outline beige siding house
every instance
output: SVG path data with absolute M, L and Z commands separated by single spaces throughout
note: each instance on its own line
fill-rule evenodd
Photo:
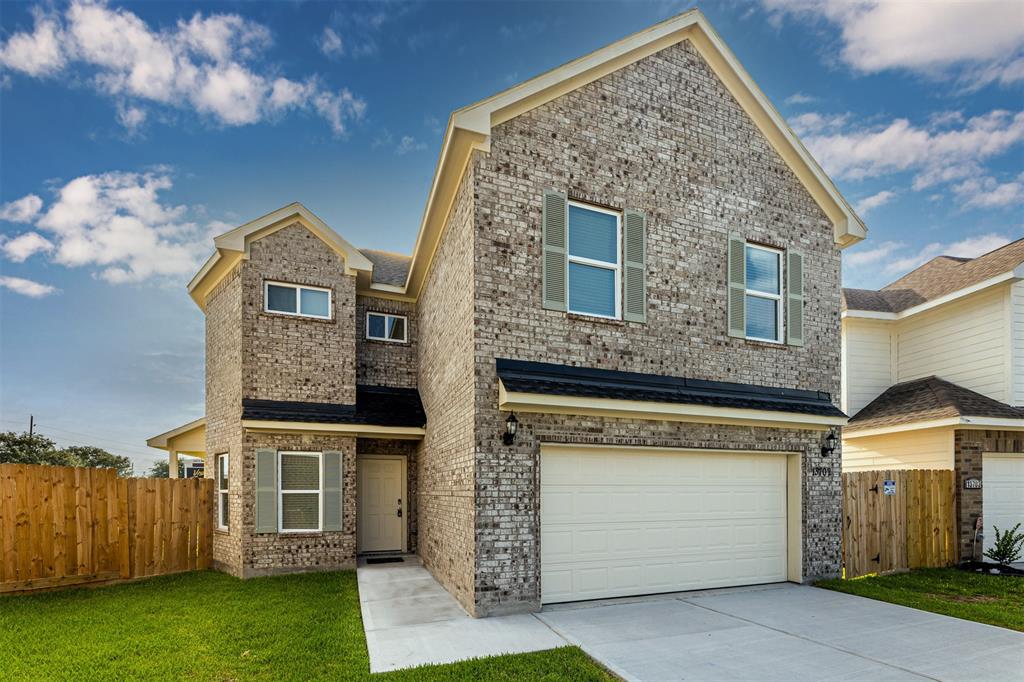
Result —
M 842 407 L 852 420 L 844 431 L 843 468 L 847 471 L 922 468 L 957 469 L 961 556 L 989 547 L 994 538 L 993 526 L 1003 528 L 1024 522 L 1024 273 L 1024 240 L 1020 240 L 974 259 L 940 256 L 878 291 L 845 289 L 842 325 L 843 380 Z M 983 542 L 975 543 L 975 529 L 980 517 L 984 530 Z
M 356 248 L 299 203 L 285 207 L 214 239 L 215 252 L 190 284 L 190 294 L 206 315 L 206 418 L 151 440 L 173 453 L 204 437 L 207 475 L 217 479 L 219 524 L 214 550 L 218 567 L 243 577 L 354 566 L 359 556 L 414 553 L 473 616 L 535 610 L 545 603 L 783 581 L 802 582 L 840 572 L 840 456 L 828 447 L 847 420 L 840 408 L 840 250 L 866 236 L 864 226 L 701 14 L 692 10 L 456 112 L 451 117 L 412 255 Z

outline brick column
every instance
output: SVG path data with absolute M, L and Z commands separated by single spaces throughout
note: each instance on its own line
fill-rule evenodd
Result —
M 982 479 L 983 432 L 962 430 L 956 430 L 954 437 L 954 463 L 956 474 L 956 505 L 960 560 L 980 559 L 983 543 L 980 538 L 976 546 L 974 542 L 977 519 L 983 514 L 983 491 L 979 489 L 965 489 L 964 480 L 971 478 Z

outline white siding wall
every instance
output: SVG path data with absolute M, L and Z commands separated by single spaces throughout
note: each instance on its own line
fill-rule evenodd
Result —
M 1003 402 L 1010 401 L 1010 384 L 1008 368 L 1009 348 L 1007 287 L 1001 285 L 931 311 L 915 315 L 898 323 L 897 383 L 934 375 Z
M 1012 405 L 1024 406 L 1024 282 L 1017 282 L 1010 288 L 1010 301 L 1012 357 Z
M 892 373 L 891 354 L 892 350 L 890 340 L 893 323 L 848 318 L 843 321 L 843 377 L 842 408 L 846 414 L 853 416 L 861 409 L 895 382 Z
M 911 469 L 920 468 L 953 469 L 953 429 L 949 427 L 942 427 L 860 438 L 848 438 L 844 436 L 843 446 L 842 469 L 847 472 L 886 469 Z

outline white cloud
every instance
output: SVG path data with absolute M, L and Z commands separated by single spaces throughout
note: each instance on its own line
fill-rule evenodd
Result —
M 325 27 L 318 43 L 320 49 L 323 54 L 330 58 L 340 57 L 344 52 L 344 44 L 342 38 L 331 27 Z
M 18 223 L 30 223 L 36 216 L 42 207 L 43 203 L 42 199 L 38 196 L 34 194 L 30 194 L 17 200 L 9 202 L 0 207 L 0 220 Z
M 971 177 L 954 186 L 953 190 L 960 199 L 963 208 L 1002 208 L 1024 204 L 1024 172 L 1011 181 L 1000 184 L 994 177 Z
M 35 21 L 35 30 L 31 33 L 16 33 L 0 49 L 0 65 L 23 72 L 34 77 L 40 77 L 50 75 L 60 70 L 65 65 L 65 55 L 61 45 L 63 38 L 58 23 L 37 11 Z
M 913 185 L 916 191 L 936 184 L 958 180 L 977 173 L 981 162 L 1005 153 L 1024 141 L 1024 112 L 1014 113 L 1002 110 L 995 111 L 968 119 L 959 127 L 932 128 L 915 126 L 905 119 L 897 119 L 880 127 L 848 129 L 844 131 L 813 133 L 803 139 L 815 157 L 829 173 L 841 178 L 856 180 L 909 171 L 915 173 Z
M 938 256 L 945 255 L 957 257 L 974 258 L 1010 243 L 1010 239 L 1001 235 L 991 233 L 954 242 L 935 242 L 927 244 L 911 253 L 887 262 L 884 266 L 883 271 L 890 276 L 900 277 Z
M 160 195 L 173 187 L 169 169 L 159 168 L 147 173 L 112 172 L 78 177 L 60 187 L 55 197 L 35 221 L 35 227 L 42 233 L 30 232 L 5 242 L 1 248 L 8 259 L 19 262 L 37 253 L 46 253 L 52 262 L 69 267 L 90 267 L 101 278 L 112 283 L 137 282 L 156 277 L 178 279 L 193 273 L 208 250 L 212 234 L 226 230 L 227 226 L 219 221 L 205 221 L 205 225 L 190 217 L 203 213 L 199 208 L 170 204 Z
M 843 253 L 843 262 L 845 266 L 858 267 L 875 264 L 884 261 L 906 245 L 899 242 L 890 241 L 877 244 L 871 248 L 859 250 L 852 249 Z
M 422 142 L 417 142 L 414 137 L 406 135 L 402 137 L 396 148 L 396 154 L 400 155 L 404 155 L 412 152 L 426 150 L 426 144 Z
M 791 128 L 800 136 L 810 135 L 838 131 L 849 121 L 850 114 L 823 114 L 816 112 L 808 112 L 795 116 L 790 122 Z
M 305 110 L 323 116 L 337 135 L 345 132 L 347 122 L 360 114 L 366 105 L 345 89 L 335 92 L 324 87 L 312 76 L 300 87 L 285 92 L 280 84 L 295 82 L 271 75 L 274 69 L 261 63 L 260 54 L 273 42 L 268 28 L 236 14 L 193 15 L 188 21 L 179 20 L 173 28 L 155 29 L 130 11 L 87 0 L 73 0 L 63 14 L 37 14 L 33 32 L 14 33 L 0 49 L 0 65 L 36 77 L 63 73 L 71 80 L 81 80 L 82 75 L 99 92 L 117 99 L 119 121 L 132 132 L 146 120 L 145 111 L 138 104 L 145 102 L 193 110 L 222 125 L 237 126 L 253 124 L 279 114 L 284 108 Z M 320 102 L 332 100 L 351 101 L 349 106 L 325 108 Z
M 761 0 L 777 22 L 784 15 L 823 20 L 839 27 L 841 34 L 840 58 L 849 66 L 862 73 L 875 73 L 886 70 L 904 70 L 935 78 L 955 78 L 973 89 L 992 82 L 1007 84 L 1024 80 L 1024 4 L 1016 0 L 932 0 L 928 2 L 910 2 L 898 0 Z
M 862 217 L 871 211 L 890 202 L 896 195 L 896 191 L 884 190 L 867 197 L 857 202 L 855 209 Z
M 50 285 L 44 284 L 27 279 L 9 276 L 0 276 L 0 286 L 16 293 L 33 298 L 39 298 L 59 292 L 59 289 Z
M 799 105 L 812 103 L 818 100 L 816 97 L 801 92 L 797 92 L 784 99 L 785 103 L 791 105 Z
M 1 248 L 8 259 L 14 262 L 23 262 L 36 253 L 45 252 L 51 252 L 55 246 L 43 236 L 35 232 L 29 232 L 3 242 Z
M 843 255 L 844 283 L 849 282 L 848 286 L 860 286 L 870 282 L 871 287 L 884 286 L 940 255 L 974 258 L 1009 243 L 1011 239 L 1001 234 L 990 233 L 951 242 L 932 242 L 922 246 L 893 241 L 883 242 L 862 250 L 855 247 Z M 883 280 L 877 281 L 880 276 Z

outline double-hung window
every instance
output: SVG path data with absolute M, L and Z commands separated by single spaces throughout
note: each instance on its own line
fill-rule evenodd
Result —
M 216 464 L 217 510 L 217 525 L 220 530 L 228 530 L 229 526 L 229 497 L 228 493 L 229 481 L 229 456 L 225 453 L 216 456 Z
M 321 500 L 322 489 L 321 478 L 321 452 L 281 452 L 279 458 L 279 532 L 318 532 L 322 529 Z
M 366 319 L 366 339 L 385 341 L 396 343 L 405 343 L 407 339 L 407 320 L 405 316 L 382 313 L 368 312 Z
M 268 281 L 265 285 L 265 311 L 274 313 L 322 319 L 331 319 L 331 294 L 330 289 Z
M 748 339 L 781 343 L 783 323 L 783 300 L 782 296 L 783 266 L 782 251 L 754 244 L 747 243 L 745 250 L 746 288 L 745 293 L 746 323 L 746 335 Z
M 621 218 L 619 213 L 605 209 L 569 201 L 568 206 L 568 312 L 615 319 L 620 317 L 621 248 L 620 244 Z

